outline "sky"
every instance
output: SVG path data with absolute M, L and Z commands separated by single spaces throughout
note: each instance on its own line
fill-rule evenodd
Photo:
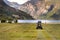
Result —
M 19 4 L 24 4 L 26 2 L 31 0 L 7 0 L 10 2 L 17 2 Z

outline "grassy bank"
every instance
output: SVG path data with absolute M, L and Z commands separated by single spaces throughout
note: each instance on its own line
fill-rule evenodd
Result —
M 36 28 L 36 24 L 11 24 L 7 23 L 4 23 L 0 24 L 0 40 L 60 40 L 60 33 L 59 35 L 60 31 L 60 24 L 42 24 L 43 28 L 43 30 L 37 30 Z

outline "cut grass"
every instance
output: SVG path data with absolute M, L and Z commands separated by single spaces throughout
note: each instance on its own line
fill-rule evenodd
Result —
M 5 23 L 1 23 L 0 26 L 0 40 L 60 40 L 60 33 L 59 35 L 60 31 L 60 24 L 42 24 L 43 28 L 43 30 L 37 30 L 36 28 L 36 24 L 13 24 Z

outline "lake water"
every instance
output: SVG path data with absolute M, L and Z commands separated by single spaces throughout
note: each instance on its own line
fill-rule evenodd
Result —
M 38 23 L 36 22 L 41 21 L 42 23 L 53 24 L 60 24 L 60 20 L 18 20 L 18 23 Z

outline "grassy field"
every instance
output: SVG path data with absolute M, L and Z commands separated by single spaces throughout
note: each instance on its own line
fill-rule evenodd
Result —
M 0 26 L 0 40 L 60 40 L 60 24 L 42 24 L 43 28 L 43 30 L 39 29 L 38 31 L 36 28 L 36 24 L 13 24 L 5 23 L 1 23 Z

